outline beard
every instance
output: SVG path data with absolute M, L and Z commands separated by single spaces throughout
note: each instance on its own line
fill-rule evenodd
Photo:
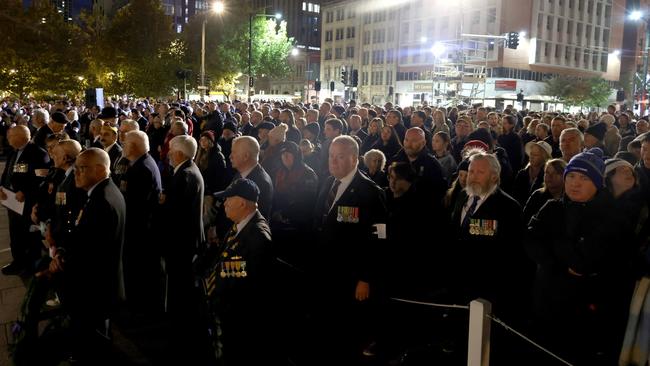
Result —
M 465 189 L 465 190 L 469 197 L 473 196 L 477 196 L 481 197 L 487 195 L 493 187 L 490 184 L 482 185 L 479 183 L 473 183 L 467 182 Z

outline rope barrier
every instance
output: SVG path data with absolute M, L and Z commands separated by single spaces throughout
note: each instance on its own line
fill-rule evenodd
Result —
M 507 330 L 513 333 L 526 341 L 530 344 L 542 351 L 551 356 L 560 362 L 568 366 L 573 366 L 573 365 L 550 351 L 532 340 L 518 331 L 513 328 L 498 318 L 492 315 L 487 314 L 487 317 Z M 442 304 L 410 300 L 398 298 L 391 298 L 391 300 L 406 303 L 428 306 L 432 307 L 445 308 L 450 308 L 465 309 L 469 310 L 469 306 L 462 305 L 448 304 Z
M 469 310 L 469 306 L 463 305 L 459 305 L 451 304 L 453 305 L 446 304 L 442 304 L 423 302 L 404 299 L 398 298 L 391 298 L 392 300 L 400 302 L 415 304 L 429 306 L 434 307 L 447 308 L 451 308 L 464 309 Z
M 515 334 L 531 344 L 564 364 L 568 366 L 573 366 L 572 364 L 561 358 L 532 340 L 516 330 L 498 318 L 492 315 L 487 315 L 491 320 L 500 325 L 505 329 Z

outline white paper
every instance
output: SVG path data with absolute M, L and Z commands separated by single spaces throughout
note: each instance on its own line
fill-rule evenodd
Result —
M 374 224 L 373 227 L 375 227 L 376 231 L 372 234 L 376 234 L 377 235 L 379 239 L 385 239 L 387 238 L 386 231 L 386 224 Z
M 16 199 L 16 194 L 13 192 L 5 188 L 1 188 L 7 197 L 7 199 L 5 200 L 0 200 L 0 203 L 4 206 L 13 211 L 21 215 L 23 214 L 24 208 L 24 202 L 18 202 Z

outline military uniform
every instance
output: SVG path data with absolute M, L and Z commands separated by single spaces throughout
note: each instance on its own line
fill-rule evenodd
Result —
M 29 265 L 29 261 L 37 259 L 40 255 L 40 243 L 29 232 L 31 210 L 35 202 L 38 188 L 44 178 L 36 175 L 36 169 L 48 169 L 50 160 L 45 150 L 30 142 L 21 150 L 12 152 L 0 180 L 1 186 L 15 193 L 22 192 L 25 196 L 24 213 L 18 213 L 8 210 L 11 252 L 15 263 L 21 266 Z
M 217 317 L 222 331 L 221 343 L 223 347 L 223 357 L 226 365 L 259 365 L 270 362 L 270 353 L 274 352 L 272 339 L 273 333 L 270 325 L 273 317 L 272 305 L 270 301 L 272 293 L 271 289 L 274 258 L 271 245 L 271 232 L 267 222 L 259 211 L 255 211 L 247 224 L 238 233 L 236 225 L 230 230 L 211 271 L 203 281 L 203 286 L 211 307 L 211 313 Z

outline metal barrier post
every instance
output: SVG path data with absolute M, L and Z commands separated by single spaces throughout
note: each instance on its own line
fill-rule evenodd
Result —
M 489 366 L 490 342 L 491 322 L 488 317 L 491 313 L 491 303 L 483 299 L 475 299 L 470 304 L 469 330 L 468 343 L 468 351 L 467 366 Z

